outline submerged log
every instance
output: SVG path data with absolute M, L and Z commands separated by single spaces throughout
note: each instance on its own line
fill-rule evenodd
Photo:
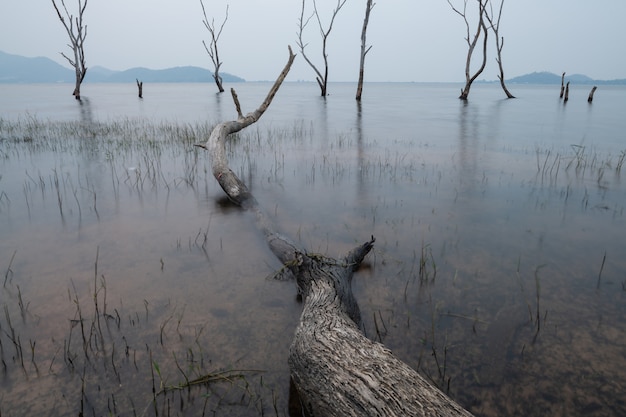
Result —
M 590 104 L 593 100 L 594 94 L 597 89 L 597 86 L 594 86 L 591 90 L 589 94 L 587 102 L 588 101 Z
M 294 273 L 304 301 L 303 311 L 290 349 L 289 360 L 292 380 L 300 397 L 300 402 L 305 416 L 470 416 L 472 415 L 421 377 L 416 371 L 400 360 L 386 347 L 365 337 L 360 328 L 361 321 L 358 306 L 351 289 L 352 275 L 374 244 L 374 237 L 369 241 L 358 247 L 340 260 L 308 255 L 298 255 Z
M 570 82 L 569 81 L 566 83 L 564 97 L 563 96 L 563 101 L 566 102 L 568 101 L 569 93 L 569 86 Z
M 562 99 L 564 95 L 565 87 L 564 82 L 564 78 L 566 73 L 564 71 L 562 74 L 561 81 L 560 98 Z
M 229 136 L 256 122 L 267 109 L 287 74 L 295 57 L 290 48 L 288 62 L 260 107 L 244 116 L 235 91 L 231 90 L 238 115 L 237 120 L 220 123 L 212 131 L 206 143 L 200 146 L 208 150 L 214 177 L 232 202 L 256 214 L 258 226 L 264 234 L 271 250 L 295 279 L 299 294 L 303 301 L 303 309 L 288 358 L 293 385 L 299 398 L 298 408 L 307 416 L 361 416 L 365 415 L 404 416 L 470 416 L 472 415 L 425 380 L 414 370 L 397 358 L 383 345 L 367 339 L 361 329 L 361 318 L 358 305 L 351 288 L 353 274 L 373 247 L 374 237 L 338 260 L 307 252 L 292 241 L 278 232 L 247 187 L 228 166 L 225 150 L 225 143 Z

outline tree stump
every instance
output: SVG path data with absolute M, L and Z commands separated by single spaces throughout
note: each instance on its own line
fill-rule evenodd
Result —
M 591 90 L 588 97 L 587 101 L 590 103 L 593 101 L 595 91 L 597 90 L 597 86 L 594 86 Z
M 143 82 L 136 79 L 138 90 L 138 96 L 139 98 L 143 98 L 142 95 Z

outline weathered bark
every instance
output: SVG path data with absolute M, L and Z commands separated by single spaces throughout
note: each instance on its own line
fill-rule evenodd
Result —
M 562 99 L 564 95 L 565 89 L 564 78 L 566 73 L 564 72 L 563 71 L 561 79 L 561 83 L 560 96 L 558 96 Z
M 299 20 L 299 28 L 297 44 L 303 57 L 309 66 L 313 69 L 316 74 L 316 80 L 320 88 L 321 96 L 325 97 L 328 93 L 328 74 L 329 70 L 327 48 L 327 41 L 333 26 L 336 16 L 340 10 L 345 4 L 347 0 L 338 0 L 337 5 L 333 12 L 328 28 L 324 30 L 317 8 L 315 0 L 313 0 L 314 13 L 305 20 L 304 18 L 305 4 L 305 0 L 303 0 L 302 5 L 301 14 Z M 324 74 L 322 74 L 312 61 L 308 57 L 305 52 L 306 45 L 303 40 L 303 33 L 311 18 L 315 16 L 316 18 L 322 38 L 322 55 L 324 63 Z
M 241 111 L 241 107 L 234 89 L 231 90 L 238 114 L 238 120 L 223 122 L 214 127 L 204 147 L 208 150 L 213 174 L 216 179 L 229 198 L 235 203 L 246 208 L 257 207 L 256 201 L 245 185 L 228 166 L 228 162 L 225 155 L 225 145 L 228 135 L 238 132 L 259 120 L 270 104 L 289 71 L 295 57 L 290 47 L 289 50 L 289 59 L 287 64 L 270 90 L 263 103 L 254 111 L 249 113 L 244 116 Z
M 462 12 L 453 6 L 450 0 L 448 2 L 453 11 L 461 16 L 464 20 L 466 27 L 466 41 L 468 44 L 468 50 L 465 69 L 465 85 L 461 92 L 459 99 L 464 100 L 468 99 L 471 87 L 472 84 L 483 71 L 486 65 L 487 55 L 487 48 L 488 34 L 484 16 L 485 12 L 485 7 L 488 0 L 477 0 L 479 11 L 478 21 L 475 35 L 470 39 L 470 26 L 467 17 L 467 0 L 464 0 L 464 7 Z M 471 65 L 473 53 L 481 34 L 483 35 L 483 57 L 481 66 L 471 75 Z
M 202 0 L 200 0 L 204 18 L 203 23 L 210 34 L 211 38 L 209 47 L 203 39 L 203 44 L 214 65 L 214 70 L 213 77 L 219 92 L 221 93 L 225 91 L 222 82 L 222 78 L 219 73 L 220 68 L 222 64 L 219 57 L 218 46 L 218 42 L 225 24 L 228 18 L 228 6 L 227 4 L 225 17 L 219 29 L 217 29 L 213 18 L 209 24 L 204 5 Z
M 470 416 L 472 415 L 430 384 L 413 369 L 393 355 L 391 351 L 381 344 L 367 339 L 360 329 L 360 314 L 350 286 L 353 272 L 371 249 L 374 242 L 373 238 L 339 260 L 310 256 L 299 256 L 295 273 L 298 285 L 304 300 L 303 312 L 290 350 L 289 361 L 292 379 L 297 388 L 304 413 L 309 416 Z
M 361 45 L 360 60 L 359 73 L 356 96 L 356 100 L 359 101 L 361 100 L 363 87 L 364 77 L 364 73 L 365 59 L 366 55 L 371 48 L 371 46 L 367 47 L 366 41 L 367 25 L 368 27 L 370 13 L 375 4 L 372 0 L 367 0 L 366 7 L 365 18 L 364 18 L 361 36 Z
M 287 74 L 295 57 L 289 48 L 289 60 L 264 101 L 258 109 L 244 116 L 236 94 L 232 91 L 238 115 L 237 120 L 220 123 L 213 130 L 205 145 L 200 145 L 208 150 L 214 176 L 230 200 L 256 214 L 259 227 L 264 233 L 271 250 L 295 278 L 299 294 L 303 301 L 303 310 L 289 354 L 290 374 L 299 399 L 299 407 L 308 416 L 353 416 L 360 415 L 413 416 L 471 416 L 468 412 L 427 382 L 415 371 L 398 359 L 385 347 L 366 338 L 362 332 L 359 307 L 351 288 L 353 274 L 373 247 L 374 237 L 338 260 L 307 252 L 289 239 L 277 232 L 247 187 L 228 166 L 225 154 L 225 143 L 229 136 L 256 122 L 267 109 Z M 297 403 L 290 401 L 290 409 Z
M 499 67 L 499 73 L 498 77 L 500 81 L 501 86 L 507 98 L 516 98 L 510 92 L 506 86 L 505 81 L 502 59 L 502 51 L 504 44 L 504 37 L 500 37 L 499 32 L 500 27 L 500 23 L 504 1 L 505 0 L 501 0 L 500 5 L 499 11 L 497 19 L 494 24 L 493 17 L 493 12 L 492 3 L 489 3 L 491 12 L 489 13 L 485 12 L 485 16 L 489 22 L 492 30 L 496 39 L 496 46 L 497 54 L 496 61 Z
M 593 100 L 594 94 L 597 89 L 597 86 L 594 86 L 591 90 L 589 94 L 587 102 L 588 101 L 590 104 Z
M 570 82 L 569 81 L 566 83 L 564 97 L 563 96 L 563 101 L 566 102 L 568 101 L 569 91 L 569 86 Z
M 136 79 L 138 90 L 138 96 L 139 98 L 143 98 L 142 93 L 143 95 L 143 82 Z
M 87 5 L 87 1 L 78 0 L 78 16 L 74 18 L 74 15 L 70 14 L 63 0 L 61 0 L 61 4 L 64 10 L 65 16 L 60 12 L 55 0 L 52 0 L 53 5 L 61 22 L 62 22 L 70 39 L 68 46 L 72 49 L 73 59 L 62 53 L 60 54 L 68 61 L 75 71 L 75 86 L 73 93 L 76 100 L 80 100 L 81 96 L 80 89 L 82 83 L 85 77 L 87 70 L 84 53 L 84 44 L 87 34 L 87 26 L 83 24 L 83 15 Z M 69 23 L 66 20 L 66 16 Z

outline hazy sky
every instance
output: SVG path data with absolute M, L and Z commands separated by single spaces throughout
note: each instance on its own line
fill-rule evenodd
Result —
M 626 0 L 507 0 L 504 6 L 500 32 L 505 39 L 503 58 L 507 78 L 535 71 L 581 73 L 597 79 L 626 78 L 625 26 Z M 200 0 L 89 0 L 85 16 L 88 32 L 86 43 L 87 66 L 102 66 L 117 70 L 140 66 L 157 69 L 175 66 L 193 65 L 213 69 L 202 43 L 209 35 L 202 23 Z M 367 35 L 369 44 L 373 46 L 366 59 L 366 81 L 463 81 L 467 47 L 463 19 L 452 11 L 446 0 L 375 0 Z M 229 3 L 229 17 L 218 45 L 223 64 L 221 70 L 251 80 L 274 80 L 286 61 L 288 44 L 296 51 L 297 25 L 302 0 L 204 0 L 208 15 L 220 24 Z M 59 51 L 67 52 L 67 35 L 56 15 L 51 0 L 0 0 L 0 51 L 27 56 L 47 56 L 67 66 Z M 337 16 L 329 41 L 329 81 L 357 81 L 360 38 L 366 0 L 349 0 Z M 305 34 L 308 56 L 321 67 L 320 33 L 313 20 Z M 314 74 L 303 59 L 298 57 L 287 80 L 314 80 Z M 491 44 L 487 68 L 480 78 L 496 80 L 495 46 Z M 323 22 L 326 26 L 337 0 L 317 0 Z M 65 0 L 70 10 L 76 10 L 77 0 Z M 463 0 L 453 0 L 460 8 Z M 469 0 L 473 13 L 475 0 Z

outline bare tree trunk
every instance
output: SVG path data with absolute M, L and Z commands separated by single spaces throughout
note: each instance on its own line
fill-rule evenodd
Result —
M 219 123 L 213 130 L 205 145 L 200 145 L 208 150 L 214 176 L 228 197 L 235 203 L 255 213 L 259 227 L 263 232 L 272 251 L 296 279 L 299 294 L 305 303 L 290 351 L 289 358 L 291 378 L 300 401 L 290 401 L 290 408 L 300 408 L 308 416 L 351 416 L 374 415 L 397 416 L 471 416 L 471 414 L 426 381 L 414 370 L 399 360 L 384 346 L 366 338 L 362 332 L 359 308 L 351 289 L 351 281 L 354 273 L 375 244 L 373 237 L 341 258 L 335 259 L 310 253 L 277 232 L 246 186 L 229 167 L 225 154 L 225 144 L 230 134 L 238 132 L 257 121 L 267 109 L 289 70 L 295 57 L 289 48 L 289 60 L 264 101 L 258 109 L 244 116 L 235 91 L 231 89 L 238 115 L 238 120 Z
M 466 41 L 468 44 L 468 51 L 466 60 L 465 75 L 466 80 L 465 85 L 461 92 L 459 99 L 463 100 L 467 100 L 469 95 L 470 89 L 472 84 L 475 80 L 482 72 L 486 66 L 487 52 L 486 54 L 487 46 L 488 34 L 486 25 L 484 21 L 485 7 L 488 0 L 477 0 L 479 11 L 478 21 L 475 35 L 470 40 L 470 28 L 466 13 L 467 11 L 467 0 L 464 0 L 464 7 L 462 12 L 452 5 L 451 0 L 447 0 L 452 9 L 463 18 L 466 26 Z M 482 33 L 483 37 L 483 59 L 481 65 L 472 76 L 471 71 L 471 63 L 474 50 Z
M 413 369 L 393 355 L 391 351 L 379 343 L 370 340 L 361 332 L 359 310 L 351 290 L 351 281 L 353 273 L 371 249 L 374 242 L 373 238 L 338 260 L 312 256 L 299 256 L 294 273 L 304 300 L 303 310 L 289 354 L 289 363 L 293 382 L 297 388 L 305 416 L 471 416 L 471 414 L 430 384 Z
M 333 12 L 328 28 L 324 30 L 317 8 L 315 0 L 313 0 L 314 12 L 305 20 L 304 16 L 305 6 L 305 0 L 302 0 L 301 14 L 299 20 L 299 28 L 297 44 L 303 57 L 316 74 L 316 80 L 321 92 L 321 96 L 325 96 L 328 94 L 327 90 L 329 66 L 328 65 L 327 41 L 333 26 L 335 18 L 339 11 L 345 4 L 346 0 L 337 0 L 337 5 Z M 312 61 L 308 57 L 305 52 L 305 48 L 309 44 L 305 44 L 303 40 L 303 32 L 313 16 L 317 21 L 322 38 L 322 55 L 324 63 L 324 74 L 322 74 Z
M 143 82 L 141 82 L 137 79 L 136 79 L 138 90 L 138 96 L 139 98 L 143 98 L 142 95 Z
M 563 96 L 563 101 L 566 102 L 568 101 L 569 91 L 569 86 L 570 82 L 569 81 L 566 83 L 564 97 Z
M 563 71 L 561 79 L 561 83 L 560 96 L 558 96 L 562 99 L 564 95 L 565 89 L 564 78 L 566 73 L 564 72 Z
M 597 89 L 597 86 L 594 86 L 591 90 L 589 94 L 587 102 L 588 101 L 590 104 L 593 100 L 594 94 Z
M 84 53 L 84 44 L 87 34 L 87 26 L 83 24 L 83 17 L 87 4 L 87 0 L 78 0 L 78 16 L 76 17 L 72 14 L 70 14 L 63 0 L 61 0 L 61 4 L 64 10 L 64 14 L 62 14 L 54 0 L 52 0 L 53 5 L 61 22 L 62 22 L 70 39 L 68 46 L 72 49 L 73 59 L 62 53 L 61 54 L 70 64 L 75 70 L 75 86 L 73 93 L 76 100 L 80 100 L 81 96 L 80 92 L 80 88 L 86 74 L 87 70 Z
M 375 4 L 372 0 L 367 0 L 366 7 L 365 18 L 364 18 L 361 36 L 361 45 L 360 62 L 358 83 L 357 87 L 356 100 L 359 101 L 361 100 L 364 78 L 364 73 L 365 57 L 371 48 L 371 46 L 367 47 L 366 41 L 366 37 L 367 27 L 368 26 L 370 13 Z
M 500 37 L 499 34 L 500 23 L 504 1 L 505 0 L 501 0 L 499 10 L 498 17 L 494 25 L 493 19 L 493 12 L 492 3 L 489 3 L 490 8 L 491 12 L 489 13 L 485 12 L 485 16 L 489 22 L 492 30 L 496 39 L 496 43 L 497 55 L 496 61 L 499 67 L 499 73 L 498 77 L 502 88 L 508 98 L 516 98 L 510 92 L 506 86 L 502 61 L 502 51 L 504 44 L 504 37 Z
M 204 16 L 203 23 L 211 36 L 209 47 L 204 40 L 202 41 L 206 51 L 210 57 L 214 66 L 214 70 L 213 77 L 219 92 L 221 93 L 225 91 L 222 82 L 222 78 L 219 73 L 222 63 L 219 58 L 218 47 L 218 42 L 225 24 L 228 18 L 228 13 L 229 7 L 227 6 L 224 20 L 218 31 L 216 28 L 214 19 L 209 23 L 204 5 L 202 0 L 200 0 Z

